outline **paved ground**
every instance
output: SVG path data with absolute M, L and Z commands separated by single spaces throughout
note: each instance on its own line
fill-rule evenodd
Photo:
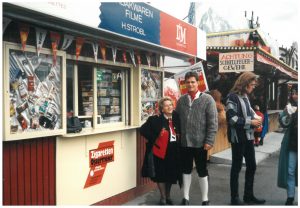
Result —
M 265 144 L 261 147 L 255 148 L 257 156 L 261 152 L 265 154 L 258 162 L 257 169 L 255 177 L 254 192 L 256 196 L 266 199 L 266 205 L 284 205 L 286 198 L 286 191 L 277 187 L 276 183 L 277 181 L 277 168 L 280 144 L 283 134 L 281 133 L 275 133 L 271 133 L 266 136 Z M 211 205 L 230 205 L 230 192 L 229 185 L 230 163 L 232 162 L 224 159 L 220 160 L 210 160 L 208 167 L 210 176 L 209 183 L 209 198 L 211 202 Z M 123 205 L 158 205 L 159 197 L 159 191 L 156 189 Z M 194 169 L 192 176 L 192 183 L 190 191 L 190 205 L 200 205 L 201 203 L 199 185 L 197 179 L 197 175 Z M 172 189 L 171 196 L 176 206 L 179 205 L 182 199 L 182 194 L 178 185 L 174 185 Z M 240 196 L 243 196 L 244 179 L 245 171 L 245 167 L 243 167 L 240 173 Z M 298 198 L 296 198 L 295 204 L 298 204 Z M 295 195 L 299 195 L 297 191 Z

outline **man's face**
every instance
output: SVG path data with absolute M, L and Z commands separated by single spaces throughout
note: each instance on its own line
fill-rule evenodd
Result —
M 188 90 L 188 92 L 196 92 L 198 89 L 198 83 L 195 77 L 191 77 L 185 80 L 185 82 L 186 86 Z
M 256 87 L 257 83 L 255 80 L 253 81 L 247 85 L 246 90 L 247 94 L 251 94 L 255 87 Z

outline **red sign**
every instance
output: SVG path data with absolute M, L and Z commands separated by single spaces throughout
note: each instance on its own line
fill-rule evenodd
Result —
M 180 51 L 193 55 L 197 56 L 197 29 L 193 26 L 167 14 L 162 12 L 160 12 L 160 44 L 163 46 Z
M 84 188 L 87 188 L 94 185 L 101 183 L 106 167 L 107 163 L 115 161 L 114 160 L 114 141 L 108 141 L 110 142 L 99 143 L 98 148 L 89 151 L 89 165 L 90 169 Z

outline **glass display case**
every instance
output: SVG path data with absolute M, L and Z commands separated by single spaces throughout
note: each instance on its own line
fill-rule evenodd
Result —
M 63 59 L 61 56 L 57 56 L 55 66 L 53 63 L 53 56 L 47 53 L 40 53 L 38 57 L 35 49 L 30 47 L 24 52 L 19 49 L 20 48 L 13 44 L 6 44 L 6 56 L 8 60 L 7 65 L 8 69 L 6 76 L 8 77 L 6 86 L 8 94 L 6 94 L 6 100 L 8 101 L 9 105 L 5 107 L 9 113 L 9 120 L 5 120 L 6 132 L 6 138 L 15 138 L 22 137 L 26 138 L 29 134 L 31 137 L 35 137 L 34 134 L 38 135 L 42 135 L 41 132 L 46 132 L 47 135 L 55 134 L 64 129 L 62 116 L 63 114 L 63 103 L 62 98 L 63 94 L 62 81 L 62 71 Z

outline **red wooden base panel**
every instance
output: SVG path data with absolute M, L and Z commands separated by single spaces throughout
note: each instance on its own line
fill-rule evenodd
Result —
M 142 186 L 134 188 L 119 194 L 106 199 L 102 201 L 98 202 L 92 205 L 98 206 L 99 205 L 121 205 L 131 200 L 135 199 L 135 198 L 144 194 L 156 188 L 157 187 L 155 183 L 149 183 L 149 184 Z
M 56 187 L 55 186 L 56 181 L 55 172 L 56 174 L 55 165 L 55 147 L 56 149 L 55 141 L 56 141 L 55 137 L 49 137 L 45 138 L 41 138 L 7 142 L 3 142 L 3 205 L 56 205 L 55 191 Z

